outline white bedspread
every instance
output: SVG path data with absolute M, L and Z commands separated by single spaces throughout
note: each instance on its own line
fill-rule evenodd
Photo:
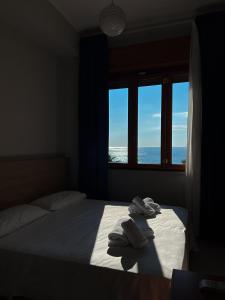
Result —
M 130 247 L 108 250 L 108 235 L 117 220 L 128 215 L 127 204 L 105 202 L 94 200 L 85 200 L 79 205 L 72 205 L 62 210 L 50 214 L 40 219 L 5 237 L 0 239 L 0 248 L 10 250 L 73 261 L 120 270 L 128 270 L 132 272 L 140 272 L 160 275 L 167 278 L 171 278 L 172 273 L 172 269 L 181 269 L 183 264 L 185 247 L 185 231 L 187 220 L 187 214 L 185 209 L 178 207 L 174 207 L 164 206 L 161 213 L 156 218 L 145 220 L 154 231 L 155 235 L 155 239 L 149 241 L 148 246 L 141 250 L 137 250 Z M 143 218 L 139 222 L 144 222 Z
M 187 222 L 187 211 L 181 207 L 162 206 L 162 213 L 153 219 L 145 220 L 142 218 L 137 222 L 147 222 L 150 227 L 154 230 L 155 236 L 155 240 L 150 240 L 147 246 L 140 250 L 134 249 L 130 247 L 122 248 L 108 249 L 108 235 L 117 220 L 128 215 L 128 204 L 93 200 L 84 200 L 80 205 L 72 205 L 59 211 L 51 213 L 11 234 L 0 239 L 0 250 L 9 250 L 16 252 L 60 259 L 66 261 L 71 261 L 119 270 L 124 270 L 136 273 L 147 273 L 171 279 L 173 269 L 182 269 L 182 265 L 184 260 L 185 246 L 185 230 Z M 0 268 L 0 276 L 6 262 L 9 266 L 9 261 L 7 262 L 1 261 Z

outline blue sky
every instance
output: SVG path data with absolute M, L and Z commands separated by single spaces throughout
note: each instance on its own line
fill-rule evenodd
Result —
M 109 146 L 112 147 L 127 147 L 128 143 L 128 93 L 128 89 L 113 89 L 109 91 Z
M 153 85 L 155 86 L 139 87 L 138 92 L 138 147 L 160 147 L 161 142 L 161 138 L 160 134 L 161 130 L 161 85 Z M 110 113 L 109 120 L 109 147 L 127 147 L 128 139 L 128 89 L 114 89 L 109 91 L 109 109 Z M 173 85 L 173 147 L 185 147 L 187 143 L 187 123 L 188 101 L 188 95 L 189 83 L 178 83 Z

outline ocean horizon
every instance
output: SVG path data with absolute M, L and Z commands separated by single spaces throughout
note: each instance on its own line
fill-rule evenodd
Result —
M 160 164 L 161 162 L 161 148 L 159 147 L 138 147 L 138 163 L 141 164 Z M 110 155 L 111 162 L 122 163 L 127 163 L 128 161 L 128 148 L 126 147 L 109 147 L 109 157 Z M 175 164 L 183 164 L 186 159 L 187 151 L 187 147 L 173 147 L 172 150 L 172 163 Z

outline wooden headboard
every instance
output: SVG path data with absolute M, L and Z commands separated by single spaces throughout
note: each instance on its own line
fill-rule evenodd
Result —
M 31 156 L 33 157 L 7 158 L 0 158 L 0 209 L 8 208 L 9 207 L 20 204 L 28 203 L 42 196 L 62 190 L 67 188 L 68 180 L 68 159 L 61 156 L 50 157 L 44 156 L 46 157 Z

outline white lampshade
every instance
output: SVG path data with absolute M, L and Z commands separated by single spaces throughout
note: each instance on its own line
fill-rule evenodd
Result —
M 112 3 L 112 4 L 104 8 L 100 15 L 99 22 L 101 30 L 108 36 L 110 37 L 114 37 L 119 35 L 124 31 L 126 24 L 126 18 L 125 14 L 121 8 L 117 6 Z

